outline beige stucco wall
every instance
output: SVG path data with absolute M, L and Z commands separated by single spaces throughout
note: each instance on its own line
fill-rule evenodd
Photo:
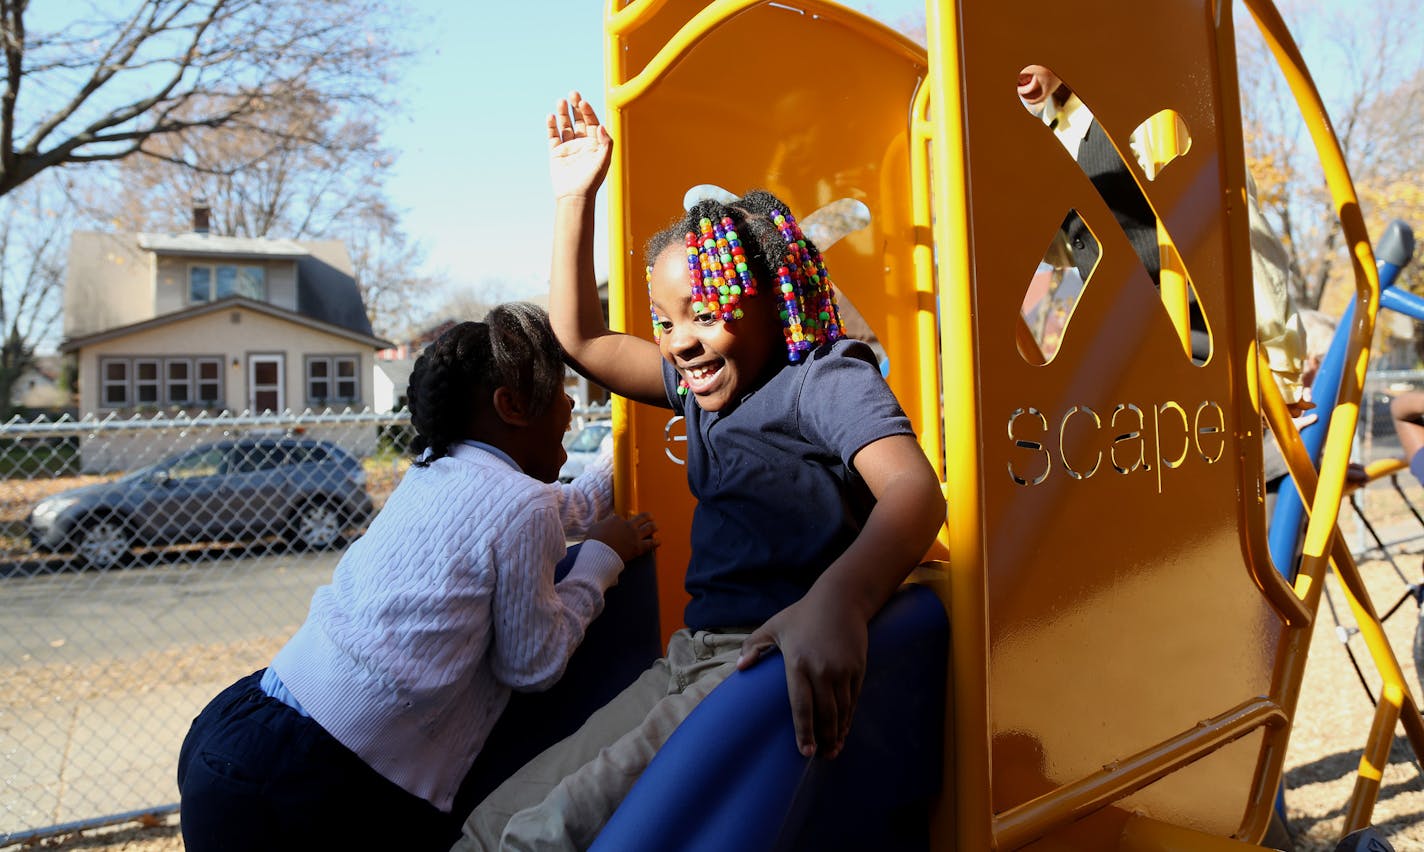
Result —
M 135 236 L 78 231 L 72 234 L 64 292 L 63 333 L 69 339 L 148 319 L 156 315 L 151 285 L 154 273 L 153 256 L 139 248 Z
M 248 360 L 252 355 L 284 354 L 285 407 L 300 412 L 308 407 L 305 397 L 305 355 L 357 355 L 360 401 L 350 407 L 358 412 L 370 406 L 374 350 L 356 341 L 243 308 L 235 308 L 184 320 L 83 348 L 79 355 L 80 413 L 107 416 L 114 410 L 98 408 L 100 389 L 99 362 L 107 357 L 217 356 L 223 360 L 223 396 L 227 410 L 239 414 L 248 407 Z M 141 432 L 89 436 L 81 441 L 82 467 L 86 473 L 126 470 L 152 462 L 178 447 L 237 435 L 245 430 L 227 428 L 185 429 L 181 435 Z M 372 426 L 313 426 L 303 427 L 307 436 L 332 440 L 359 456 L 369 455 L 376 447 L 376 429 Z M 159 411 L 139 412 L 145 416 L 161 416 Z M 131 408 L 118 413 L 132 414 Z
M 108 414 L 109 410 L 100 409 L 99 361 L 106 357 L 219 356 L 224 360 L 223 393 L 227 410 L 241 413 L 248 405 L 248 361 L 252 355 L 284 354 L 285 406 L 299 412 L 308 406 L 305 396 L 305 355 L 354 355 L 360 358 L 357 372 L 360 401 L 351 407 L 357 411 L 369 405 L 372 398 L 371 378 L 374 350 L 356 341 L 243 308 L 236 308 L 179 321 L 85 347 L 79 354 L 80 414 Z
M 177 311 L 190 307 L 188 297 L 189 267 L 194 264 L 234 264 L 263 266 L 266 271 L 267 303 L 295 312 L 297 308 L 297 265 L 295 260 L 264 260 L 254 256 L 235 259 L 205 258 L 165 255 L 156 258 L 155 312 L 149 317 Z

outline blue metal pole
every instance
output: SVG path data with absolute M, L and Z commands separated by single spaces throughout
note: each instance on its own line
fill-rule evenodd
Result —
M 1354 306 L 1351 301 L 1338 324 L 1330 346 L 1312 385 L 1312 396 L 1319 419 L 1301 430 L 1301 436 L 1312 463 L 1318 468 L 1320 455 L 1340 389 Z M 1407 292 L 1395 290 L 1393 286 L 1401 270 L 1411 259 L 1414 247 L 1413 234 L 1407 225 L 1397 220 L 1386 229 L 1376 252 L 1381 289 L 1381 306 L 1424 321 L 1424 300 Z M 1299 493 L 1288 475 L 1279 491 L 1270 525 L 1269 549 L 1273 563 L 1287 580 L 1294 579 L 1296 554 L 1303 528 L 1304 507 Z

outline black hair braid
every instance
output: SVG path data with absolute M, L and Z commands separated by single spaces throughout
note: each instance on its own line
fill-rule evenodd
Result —
M 651 266 L 661 254 L 671 246 L 683 246 L 687 233 L 698 233 L 703 217 L 716 222 L 726 216 L 732 219 L 746 253 L 748 266 L 759 286 L 764 289 L 774 287 L 777 280 L 774 271 L 783 264 L 787 251 L 786 240 L 772 220 L 771 213 L 778 210 L 790 216 L 790 207 L 768 191 L 755 188 L 730 206 L 708 198 L 697 202 L 685 215 L 654 235 L 645 246 L 646 264 Z M 807 238 L 808 249 L 814 247 Z
M 522 397 L 532 416 L 542 414 L 562 387 L 563 370 L 560 350 L 544 310 L 529 304 L 515 303 L 494 307 L 483 322 L 464 322 L 444 332 L 417 360 L 411 375 L 408 394 L 412 422 L 417 434 L 411 445 L 420 467 L 449 454 L 451 445 L 471 437 L 476 416 L 482 407 L 492 405 L 492 394 L 498 387 L 508 387 Z
M 768 261 L 775 259 L 776 263 L 767 263 L 771 270 L 782 264 L 780 258 L 785 255 L 787 246 L 785 239 L 772 220 L 772 213 L 778 211 L 788 216 L 794 216 L 788 205 L 772 193 L 763 189 L 752 189 L 734 205 L 744 211 L 755 240 L 763 250 Z M 808 251 L 818 255 L 819 250 L 811 239 L 802 233 Z
M 798 363 L 816 348 L 844 336 L 832 282 L 817 246 L 803 234 L 787 204 L 768 191 L 756 189 L 729 205 L 708 198 L 698 202 L 680 219 L 651 237 L 645 249 L 649 269 L 665 251 L 688 244 L 689 234 L 698 235 L 695 252 L 713 276 L 710 290 L 708 280 L 693 288 L 694 298 L 710 298 L 709 309 L 727 321 L 743 315 L 737 305 L 742 291 L 729 270 L 724 280 L 710 236 L 702 234 L 702 222 L 711 221 L 716 234 L 725 222 L 736 232 L 737 242 L 729 250 L 718 235 L 724 265 L 728 251 L 746 260 L 745 274 L 749 272 L 762 299 L 777 299 L 773 309 L 780 318 L 789 362 Z M 695 276 L 688 276 L 691 288 Z
M 480 388 L 479 364 L 489 360 L 489 329 L 485 323 L 463 322 L 446 331 L 419 356 L 410 376 L 408 395 L 412 423 L 417 433 L 411 448 L 417 457 L 416 465 L 422 467 L 437 459 L 448 455 L 450 446 L 468 436 L 475 414 Z M 422 458 L 421 453 L 428 449 L 430 454 Z
M 562 388 L 564 374 L 561 349 L 551 328 L 547 313 L 539 307 L 526 303 L 510 303 L 493 308 L 485 319 L 490 328 L 493 387 L 504 386 L 516 389 L 523 393 L 531 415 L 542 414 Z

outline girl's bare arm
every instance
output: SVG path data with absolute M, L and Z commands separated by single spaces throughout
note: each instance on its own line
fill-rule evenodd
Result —
M 897 435 L 873 442 L 858 452 L 852 462 L 876 497 L 876 504 L 855 542 L 826 570 L 802 599 L 777 614 L 745 640 L 738 668 L 748 668 L 774 645 L 785 657 L 789 693 L 798 744 L 803 753 L 834 757 L 843 748 L 865 673 L 867 646 L 867 624 L 928 550 L 946 517 L 946 507 L 936 475 L 913 436 Z
M 655 343 L 635 336 L 609 331 L 604 320 L 593 263 L 594 200 L 611 161 L 613 142 L 591 106 L 574 91 L 568 99 L 560 99 L 547 120 L 551 176 L 556 204 L 549 312 L 552 327 L 573 369 L 612 392 L 639 402 L 669 407 L 662 379 L 660 350 Z

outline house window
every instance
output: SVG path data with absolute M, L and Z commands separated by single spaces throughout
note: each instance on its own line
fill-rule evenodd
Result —
M 129 382 L 130 364 L 127 360 L 111 359 L 106 359 L 101 362 L 100 368 L 102 379 L 102 404 L 106 407 L 122 407 L 129 404 Z
M 106 358 L 101 361 L 101 406 L 107 408 L 157 406 L 190 407 L 196 405 L 210 408 L 219 406 L 223 403 L 222 370 L 223 359 L 220 355 L 184 358 Z
M 159 405 L 162 398 L 160 373 L 161 363 L 158 359 L 136 359 L 133 366 L 134 376 L 134 401 L 136 405 Z
M 261 301 L 266 300 L 265 268 L 253 265 L 192 265 L 190 269 L 190 284 L 189 299 L 190 303 L 213 301 L 233 296 L 242 296 Z
M 195 363 L 197 373 L 196 377 L 197 401 L 205 407 L 214 407 L 222 402 L 222 395 L 221 382 L 223 360 L 219 358 L 198 358 Z
M 192 364 L 190 359 L 167 359 L 165 363 L 166 371 L 166 398 L 169 404 L 177 406 L 187 406 L 192 400 Z
M 306 366 L 307 401 L 309 405 L 326 405 L 336 403 L 355 403 L 360 401 L 360 385 L 358 377 L 359 356 L 314 356 L 307 359 Z

